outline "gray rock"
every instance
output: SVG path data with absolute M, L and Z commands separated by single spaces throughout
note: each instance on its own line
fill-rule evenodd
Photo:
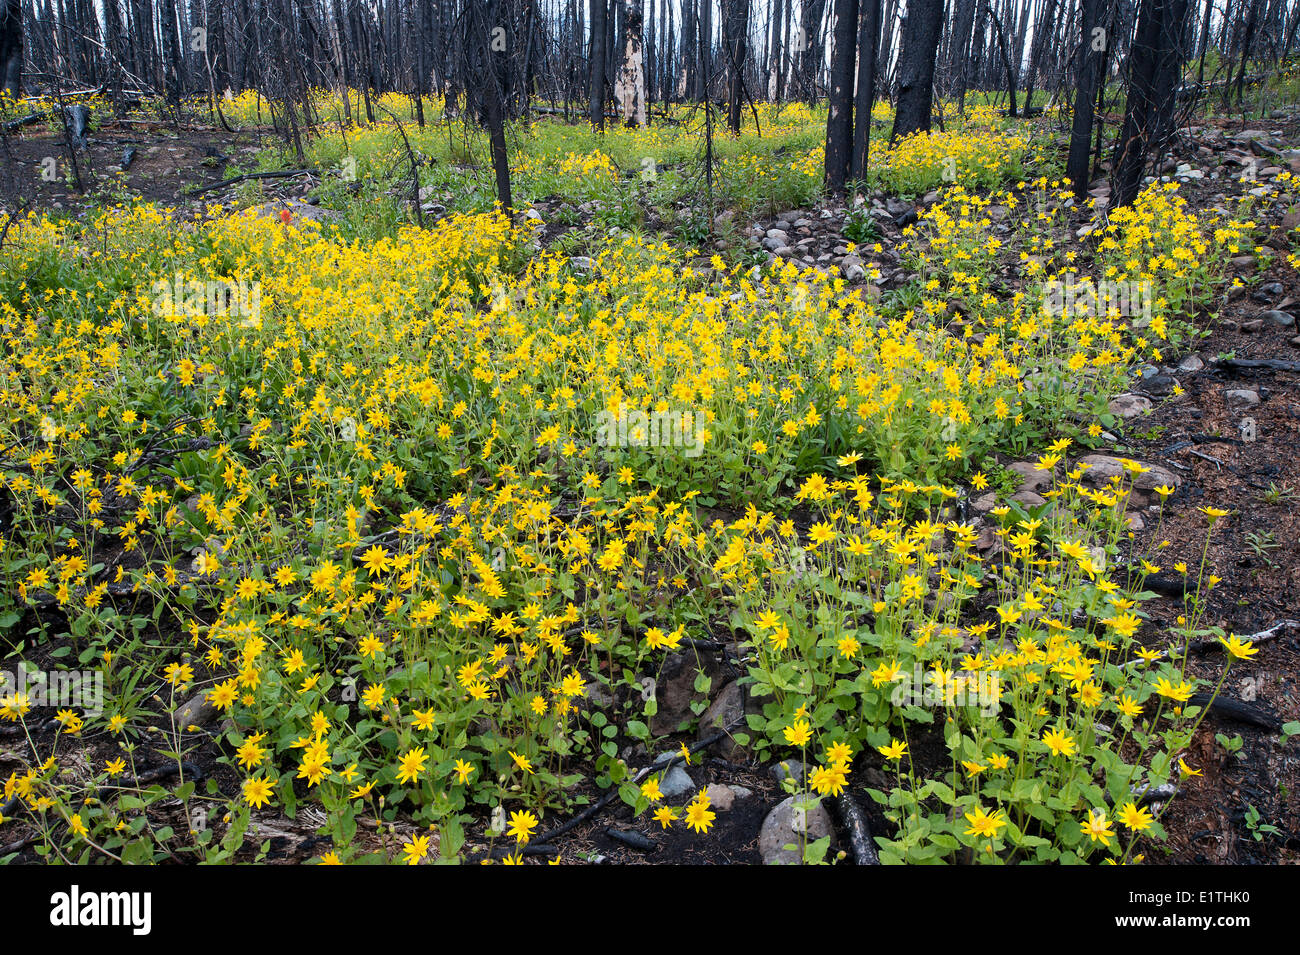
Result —
M 1261 313 L 1259 317 L 1267 323 L 1280 327 L 1288 328 L 1295 325 L 1295 317 L 1287 312 L 1276 310 L 1268 310 Z
M 716 744 L 719 753 L 723 758 L 734 761 L 738 757 L 743 757 L 745 750 L 731 738 L 736 732 L 745 732 L 746 728 L 743 719 L 745 712 L 745 701 L 742 687 L 733 681 L 722 688 L 700 718 L 696 741 L 699 742 L 721 729 L 727 731 L 729 735 Z
M 569 260 L 571 268 L 580 271 L 591 271 L 594 267 L 594 259 L 587 256 L 575 256 Z
M 972 507 L 978 512 L 986 512 L 990 511 L 997 506 L 997 498 L 995 492 L 987 492 L 972 502 Z
M 804 772 L 804 767 L 798 760 L 788 759 L 774 765 L 771 769 L 772 775 L 779 783 L 789 779 L 796 783 L 800 782 L 803 778 Z
M 759 848 L 764 864 L 802 864 L 802 845 L 829 836 L 832 830 L 830 815 L 821 804 L 808 808 L 804 803 L 812 801 L 812 797 L 802 796 L 791 796 L 779 803 L 764 820 L 759 834 Z
M 1111 413 L 1121 418 L 1128 419 L 1144 414 L 1152 409 L 1153 405 L 1150 399 L 1144 396 L 1132 394 L 1121 394 L 1112 399 L 1108 404 L 1108 408 Z
M 1179 384 L 1175 378 L 1166 374 L 1157 374 L 1143 379 L 1142 388 L 1149 394 L 1160 397 L 1168 396 Z
M 720 812 L 729 811 L 734 803 L 736 795 L 731 787 L 720 784 L 709 784 L 705 790 L 710 803 L 710 807 Z
M 779 228 L 768 229 L 766 234 L 766 238 L 779 240 L 781 245 L 785 245 L 789 244 L 789 236 L 785 229 Z
M 1033 491 L 1023 489 L 1010 496 L 1011 500 L 1022 505 L 1024 507 L 1037 507 L 1046 503 L 1046 499 Z
M 1082 481 L 1094 487 L 1103 487 L 1114 475 L 1128 475 L 1120 458 L 1107 455 L 1094 454 L 1083 457 L 1079 463 L 1089 466 L 1082 477 Z M 1164 468 L 1144 462 L 1137 462 L 1148 470 L 1133 477 L 1133 486 L 1140 491 L 1152 491 L 1155 487 L 1164 485 L 1177 488 L 1182 480 L 1174 473 Z
M 213 721 L 218 713 L 217 707 L 207 700 L 207 691 L 199 691 L 176 710 L 175 717 L 176 725 L 183 731 L 192 725 L 202 727 Z
M 1046 488 L 1050 488 L 1053 478 L 1052 471 L 1039 471 L 1032 462 L 1025 461 L 1008 464 L 1007 469 L 1018 475 L 1022 479 L 1021 489 L 1029 491 L 1039 491 Z
M 762 239 L 762 247 L 767 250 L 779 254 L 781 250 L 788 247 L 788 241 L 769 236 Z
M 1198 356 L 1192 355 L 1182 360 L 1177 367 L 1177 370 L 1184 373 L 1192 373 L 1201 370 L 1205 367 L 1203 362 Z
M 680 764 L 675 764 L 663 775 L 659 782 L 659 787 L 665 799 L 674 799 L 694 790 L 695 786 L 694 782 Z
M 1249 389 L 1231 389 L 1224 392 L 1225 399 L 1230 403 L 1246 407 L 1251 407 L 1259 405 L 1260 398 L 1257 392 Z

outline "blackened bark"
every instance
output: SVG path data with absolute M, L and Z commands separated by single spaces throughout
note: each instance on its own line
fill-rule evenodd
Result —
M 1139 193 L 1148 158 L 1162 149 L 1172 129 L 1176 85 L 1180 76 L 1184 52 L 1182 45 L 1189 0 L 1142 0 L 1137 30 L 1132 47 L 1125 119 L 1115 153 L 1112 195 L 1116 208 L 1132 203 Z
M 605 71 L 606 65 L 606 44 L 608 0 L 590 0 L 589 89 L 589 119 L 593 126 L 600 130 L 604 130 Z
M 0 0 L 0 87 L 11 97 L 17 99 L 21 94 L 21 75 L 23 60 L 23 21 L 22 0 Z
M 723 21 L 724 39 L 727 54 L 728 84 L 728 124 L 733 134 L 740 134 L 742 99 L 744 92 L 744 70 L 747 54 L 747 36 L 749 17 L 750 0 L 726 0 L 725 16 Z
M 1081 0 L 1081 42 L 1077 52 L 1076 87 L 1067 169 L 1067 176 L 1071 180 L 1076 197 L 1082 200 L 1086 194 L 1090 178 L 1090 151 L 1095 102 L 1101 75 L 1101 67 L 1105 57 L 1107 39 L 1102 28 L 1102 0 Z
M 903 31 L 898 67 L 898 90 L 895 121 L 892 133 L 893 140 L 920 131 L 930 131 L 935 63 L 942 27 L 943 0 L 909 0 Z
M 857 0 L 834 0 L 833 8 L 834 26 L 832 31 L 833 43 L 828 101 L 828 112 L 824 164 L 824 178 L 826 190 L 832 194 L 843 194 L 851 160 L 853 136 L 853 81 L 856 55 L 856 40 L 858 17 Z
M 869 166 L 869 158 L 871 115 L 876 93 L 876 75 L 881 26 L 881 0 L 860 0 L 861 9 L 858 42 L 858 73 L 855 106 L 855 119 L 853 152 L 850 168 L 850 178 L 857 183 L 865 183 Z

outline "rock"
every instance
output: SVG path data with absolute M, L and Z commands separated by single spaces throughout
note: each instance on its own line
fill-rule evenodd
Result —
M 1041 506 L 1046 503 L 1046 499 L 1034 492 L 1029 490 L 1021 490 L 1010 496 L 1010 500 L 1020 504 L 1024 507 L 1028 508 Z
M 708 708 L 701 716 L 696 741 L 700 742 L 720 729 L 728 731 L 728 736 L 714 744 L 722 758 L 732 761 L 742 758 L 745 751 L 732 737 L 736 732 L 745 732 L 747 728 L 743 721 L 746 710 L 743 688 L 733 681 L 722 688 Z
M 689 660 L 685 654 L 675 653 L 666 657 L 654 690 L 657 703 L 657 711 L 651 719 L 651 729 L 657 735 L 666 735 L 677 731 L 681 724 L 694 718 L 695 714 L 690 705 L 697 700 L 694 686 L 697 670 L 693 654 Z
M 987 492 L 972 502 L 973 509 L 982 513 L 990 511 L 997 506 L 997 498 L 995 492 Z
M 860 260 L 854 261 L 857 258 L 853 256 L 846 256 L 841 263 L 841 268 L 846 280 L 850 282 L 858 282 L 863 280 L 866 276 L 865 269 Z
M 1113 476 L 1128 474 L 1120 458 L 1107 455 L 1094 454 L 1083 457 L 1079 463 L 1089 466 L 1081 478 L 1083 482 L 1095 487 L 1105 486 Z M 1138 462 L 1148 470 L 1133 477 L 1133 486 L 1140 491 L 1150 491 L 1161 485 L 1177 488 L 1182 480 L 1174 473 L 1159 466 Z
M 190 726 L 202 727 L 213 721 L 218 713 L 217 707 L 207 700 L 207 691 L 200 691 L 193 696 L 177 709 L 175 715 L 176 724 L 183 732 Z
M 1257 259 L 1252 255 L 1242 255 L 1231 258 L 1230 263 L 1235 270 L 1240 271 L 1246 271 L 1254 268 Z
M 1179 386 L 1179 381 L 1167 374 L 1157 374 L 1145 378 L 1142 382 L 1142 389 L 1152 396 L 1163 397 L 1169 395 Z
M 1199 357 L 1192 355 L 1182 360 L 1177 367 L 1177 370 L 1184 373 L 1192 373 L 1201 370 L 1205 367 L 1203 362 Z
M 680 764 L 675 764 L 665 773 L 659 781 L 659 787 L 665 799 L 674 799 L 693 791 L 695 787 L 694 782 Z
M 775 253 L 780 254 L 782 249 L 788 248 L 788 241 L 769 236 L 762 239 L 762 247 L 767 250 Z
M 1249 389 L 1231 389 L 1224 392 L 1225 400 L 1232 404 L 1244 407 L 1253 407 L 1259 405 L 1260 398 L 1257 392 Z
M 1289 341 L 1289 344 L 1296 347 L 1300 347 L 1300 335 L 1292 337 Z
M 1265 322 L 1280 327 L 1288 328 L 1295 326 L 1295 317 L 1287 312 L 1276 310 L 1268 310 L 1261 313 L 1259 318 Z
M 780 245 L 790 245 L 788 232 L 780 228 L 772 228 L 767 231 L 766 237 L 770 239 L 779 240 Z
M 1129 419 L 1150 411 L 1153 407 L 1151 400 L 1144 396 L 1133 394 L 1121 394 L 1112 399 L 1108 404 L 1108 409 L 1112 414 L 1125 419 Z
M 788 759 L 773 765 L 770 772 L 779 783 L 789 779 L 796 783 L 802 780 L 804 773 L 804 767 L 798 760 Z
M 588 256 L 575 256 L 569 260 L 571 268 L 580 271 L 591 271 L 594 267 L 594 259 Z
M 1135 511 L 1131 511 L 1126 514 L 1126 523 L 1130 530 L 1137 531 L 1141 531 L 1145 529 L 1145 522 L 1141 514 Z
M 802 864 L 802 845 L 830 836 L 832 829 L 830 815 L 821 804 L 810 807 L 804 805 L 813 799 L 807 796 L 790 796 L 777 805 L 765 818 L 759 834 L 759 848 L 764 864 Z
M 342 219 L 342 214 L 336 211 L 309 204 L 299 199 L 293 199 L 285 201 L 273 201 L 254 207 L 253 213 L 260 218 L 284 219 L 281 212 L 288 211 L 290 218 L 286 224 L 296 218 L 324 222 L 336 221 Z
M 1265 322 L 1261 319 L 1254 319 L 1248 321 L 1242 322 L 1240 326 L 1241 331 L 1247 333 L 1255 333 L 1263 330 Z
M 886 200 L 885 207 L 889 214 L 894 217 L 899 217 L 912 210 L 911 204 L 895 197 L 890 197 Z
M 1037 470 L 1033 462 L 1015 462 L 1007 466 L 1008 470 L 1018 475 L 1022 479 L 1021 490 L 1036 491 L 1051 487 L 1054 472 Z
M 720 784 L 709 784 L 706 789 L 706 794 L 712 808 L 723 813 L 731 808 L 736 798 L 735 792 L 728 786 Z
M 926 193 L 922 199 L 923 203 L 928 206 L 933 204 L 938 201 L 939 197 L 938 191 L 933 190 Z

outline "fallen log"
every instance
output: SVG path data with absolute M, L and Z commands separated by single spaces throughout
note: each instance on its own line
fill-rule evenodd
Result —
M 1258 705 L 1220 695 L 1212 696 L 1208 693 L 1196 693 L 1188 700 L 1189 704 L 1207 707 L 1210 712 L 1241 722 L 1256 726 L 1275 733 L 1281 731 L 1282 723 L 1280 718 Z
M 312 168 L 303 169 L 243 174 L 217 183 L 202 187 L 184 190 L 184 195 L 195 196 L 234 185 L 244 181 L 280 178 L 285 178 L 302 175 L 319 175 L 319 170 Z
M 872 839 L 865 815 L 850 793 L 844 792 L 837 799 L 836 804 L 845 827 L 848 833 L 856 865 L 880 865 L 880 860 Z
M 1263 369 L 1296 372 L 1300 372 L 1300 362 L 1275 359 L 1221 359 L 1216 363 L 1221 367 L 1236 370 L 1254 370 Z

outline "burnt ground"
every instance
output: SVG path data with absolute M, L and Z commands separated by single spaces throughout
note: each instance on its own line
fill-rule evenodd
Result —
M 1160 519 L 1136 536 L 1149 552 L 1166 539 L 1170 544 L 1153 560 L 1166 569 L 1182 559 L 1194 576 L 1206 538 L 1208 520 L 1198 507 L 1212 506 L 1231 512 L 1213 527 L 1205 571 L 1223 579 L 1207 597 L 1204 622 L 1242 636 L 1262 632 L 1283 620 L 1300 618 L 1300 372 L 1279 370 L 1235 370 L 1214 362 L 1219 355 L 1300 363 L 1298 331 L 1271 326 L 1248 332 L 1259 311 L 1270 306 L 1243 295 L 1233 300 L 1194 351 L 1206 364 L 1195 372 L 1175 371 L 1184 394 L 1159 400 L 1150 416 L 1132 423 L 1126 441 L 1136 459 L 1174 469 L 1184 482 Z M 1169 833 L 1168 862 L 1199 863 L 1300 862 L 1300 746 L 1278 746 L 1278 732 L 1211 710 L 1194 740 L 1186 761 L 1205 775 L 1186 780 L 1165 821 Z M 1300 720 L 1300 627 L 1284 628 L 1250 660 L 1235 663 L 1221 693 L 1280 721 Z M 1171 628 L 1183 610 L 1182 598 L 1164 596 L 1144 606 L 1153 619 L 1147 630 Z M 1300 297 L 1300 277 L 1280 258 L 1262 278 L 1283 284 L 1282 300 Z M 1214 683 L 1221 674 L 1226 655 L 1215 652 L 1193 656 L 1190 673 Z M 1263 823 L 1278 826 L 1281 832 L 1256 840 L 1244 817 L 1252 805 Z M 1248 409 L 1224 398 L 1226 390 L 1255 390 L 1261 401 Z M 1214 739 L 1216 734 L 1243 738 L 1240 750 L 1230 756 Z M 1164 850 L 1151 849 L 1151 857 L 1158 862 Z
M 1260 270 L 1256 262 L 1236 266 L 1248 289 L 1228 297 L 1217 320 L 1196 320 L 1208 333 L 1165 359 L 1182 395 L 1152 386 L 1153 411 L 1116 430 L 1118 441 L 1109 451 L 1174 470 L 1183 483 L 1162 514 L 1148 510 L 1134 541 L 1147 554 L 1168 540 L 1155 561 L 1167 569 L 1180 559 L 1196 570 L 1208 525 L 1200 507 L 1211 505 L 1231 512 L 1213 529 L 1206 571 L 1223 579 L 1208 595 L 1204 622 L 1242 636 L 1255 634 L 1300 613 L 1300 371 L 1283 369 L 1236 369 L 1216 358 L 1300 360 L 1300 329 L 1258 321 L 1265 309 L 1300 312 L 1300 277 L 1285 260 L 1294 245 L 1285 206 L 1272 202 L 1259 213 L 1276 254 Z M 1282 627 L 1253 660 L 1236 663 L 1221 694 L 1244 705 L 1234 713 L 1210 711 L 1185 757 L 1202 775 L 1185 780 L 1163 820 L 1169 842 L 1145 846 L 1148 862 L 1190 864 L 1293 863 L 1300 861 L 1300 746 L 1279 747 L 1279 724 L 1300 718 L 1300 629 Z M 768 765 L 729 762 L 706 752 L 686 768 L 697 788 L 720 783 L 750 790 L 717 818 L 707 837 L 690 832 L 681 822 L 666 832 L 647 815 L 637 819 L 619 801 L 556 841 L 563 861 L 622 863 L 758 863 L 757 833 L 768 811 L 786 796 Z M 168 207 L 187 201 L 180 190 L 226 179 L 232 162 L 250 169 L 260 135 L 146 122 L 111 122 L 90 135 L 89 160 L 94 180 L 102 186 L 129 146 L 137 155 L 120 180 L 125 190 Z M 30 130 L 9 137 L 5 184 L 39 209 L 77 210 L 114 194 L 79 195 L 63 181 L 41 181 L 41 159 L 66 155 L 61 136 Z M 1276 144 L 1300 144 L 1300 123 L 1295 115 L 1255 124 L 1280 133 L 1270 144 L 1232 141 L 1241 124 L 1206 125 L 1183 135 L 1174 158 L 1212 168 L 1230 154 L 1288 166 Z M 309 806 L 293 820 L 278 812 L 255 813 L 259 833 L 235 858 L 288 863 L 312 861 L 329 847 Z M 183 736 L 187 778 L 214 782 L 221 794 L 236 793 L 240 779 L 214 725 L 207 732 Z M 885 820 L 863 789 L 888 789 L 893 781 L 874 754 L 862 754 L 849 781 L 874 833 L 888 832 Z M 136 770 L 143 778 L 175 768 L 168 721 L 155 719 L 138 751 Z M 361 852 L 387 845 L 395 855 L 415 826 L 400 821 L 391 827 L 363 819 L 354 845 Z M 1181 191 L 1200 209 L 1248 188 L 1234 177 L 1185 181 Z M 803 232 L 819 262 L 839 254 L 841 215 L 826 219 L 811 211 L 816 226 Z M 120 750 L 111 738 L 63 739 L 58 749 L 77 752 L 75 763 L 99 766 Z M 1144 605 L 1153 645 L 1183 610 L 1180 597 L 1163 595 Z M 167 796 L 150 808 L 150 825 L 187 829 L 186 806 Z M 27 745 L 20 730 L 0 726 L 0 778 L 17 768 L 16 753 Z M 17 861 L 38 861 L 21 825 L 6 825 L 0 858 L 17 851 Z M 1214 683 L 1222 672 L 1222 652 L 1193 654 L 1189 672 Z M 940 745 L 924 738 L 913 741 L 921 765 L 947 762 Z M 50 753 L 57 725 L 47 721 L 32 732 L 40 752 Z M 1232 388 L 1257 392 L 1259 404 L 1245 409 L 1224 396 Z M 646 835 L 653 848 L 634 848 L 608 834 L 612 830 Z M 848 848 L 838 815 L 828 859 Z M 904 279 L 893 256 L 882 262 L 888 286 Z M 487 847 L 481 822 L 468 833 L 470 852 Z M 880 233 L 888 245 L 899 236 L 896 225 L 882 215 Z M 41 666 L 58 647 L 53 643 L 27 655 Z M 1234 755 L 1215 741 L 1216 733 L 1242 740 Z M 267 193 L 284 194 L 299 187 L 271 181 Z M 1253 832 L 1246 811 L 1257 810 L 1259 823 Z M 543 830 L 557 823 L 564 813 L 545 818 Z M 1246 417 L 1254 419 L 1254 431 L 1242 431 Z M 1277 826 L 1276 835 L 1259 832 L 1263 825 Z M 601 794 L 586 783 L 589 800 Z
M 251 171 L 263 137 L 255 131 L 228 132 L 217 127 L 172 126 L 152 120 L 121 119 L 108 122 L 87 135 L 87 149 L 75 151 L 76 173 L 64 134 L 40 127 L 7 136 L 8 152 L 0 151 L 5 171 L 0 180 L 0 199 L 6 204 L 25 200 L 33 209 L 79 211 L 92 203 L 110 203 L 130 195 L 165 206 L 175 206 L 185 199 L 181 190 L 221 181 L 232 166 Z M 54 181 L 47 181 L 43 175 L 53 157 Z M 122 167 L 128 149 L 135 152 L 125 171 Z M 84 191 L 76 190 L 76 174 L 80 174 Z

